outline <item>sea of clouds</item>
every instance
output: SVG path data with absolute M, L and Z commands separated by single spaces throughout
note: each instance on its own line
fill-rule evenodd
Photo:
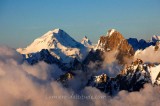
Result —
M 138 106 L 159 106 L 160 102 L 160 87 L 154 87 L 148 84 L 145 85 L 143 89 L 138 92 L 134 92 L 120 91 L 117 96 L 111 97 L 95 88 L 91 87 L 84 87 L 85 83 L 86 83 L 85 78 L 87 78 L 87 74 L 86 76 L 81 72 L 78 73 L 80 77 L 76 77 L 72 80 L 68 84 L 73 87 L 66 88 L 56 81 L 54 80 L 64 73 L 57 65 L 53 64 L 54 65 L 49 65 L 43 62 L 39 62 L 39 63 L 33 66 L 29 65 L 28 63 L 24 61 L 22 55 L 18 54 L 15 49 L 5 46 L 0 46 L 0 106 L 83 106 Z M 83 89 L 78 90 L 76 89 L 83 87 Z M 108 62 L 112 65 L 112 60 Z M 109 71 L 111 70 L 113 69 L 109 69 Z

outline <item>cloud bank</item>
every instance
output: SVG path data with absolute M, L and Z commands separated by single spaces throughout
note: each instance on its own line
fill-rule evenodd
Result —
M 138 58 L 143 60 L 145 62 L 151 63 L 149 62 L 154 63 L 159 63 L 160 61 L 160 49 L 159 49 L 155 51 L 155 46 L 151 46 L 149 47 L 145 48 L 147 49 L 141 50 L 137 50 L 134 57 L 136 60 Z

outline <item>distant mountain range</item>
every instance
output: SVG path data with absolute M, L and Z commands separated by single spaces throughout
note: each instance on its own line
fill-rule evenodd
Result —
M 108 93 L 111 95 L 113 95 L 120 91 L 120 90 L 137 91 L 141 89 L 145 83 L 150 83 L 156 85 L 160 85 L 160 71 L 156 69 L 160 67 L 159 62 L 154 62 L 144 61 L 143 63 L 143 58 L 144 54 L 147 54 L 147 50 L 156 55 L 160 56 L 159 44 L 160 36 L 152 36 L 150 41 L 146 41 L 142 39 L 138 40 L 134 38 L 125 39 L 121 33 L 114 29 L 109 30 L 105 36 L 101 36 L 96 45 L 93 45 L 91 41 L 85 36 L 81 42 L 76 41 L 69 35 L 61 29 L 55 29 L 48 32 L 42 36 L 34 40 L 30 45 L 25 48 L 18 48 L 17 51 L 23 55 L 25 61 L 32 65 L 33 65 L 41 61 L 43 61 L 49 64 L 55 64 L 59 66 L 59 67 L 66 73 L 56 80 L 62 82 L 66 85 L 68 80 L 76 76 L 76 70 L 80 70 L 85 73 L 89 73 L 90 76 L 86 79 L 87 81 L 86 86 L 90 86 L 95 87 L 99 89 L 104 92 Z M 108 56 L 107 60 L 111 60 L 113 57 L 109 55 L 115 53 L 114 58 L 116 60 L 108 64 L 116 63 L 116 64 L 122 67 L 118 73 L 113 78 L 105 73 L 98 73 L 102 70 L 106 70 L 103 68 L 107 55 Z M 91 70 L 97 70 L 93 73 L 90 73 Z M 92 62 L 95 65 L 91 66 Z

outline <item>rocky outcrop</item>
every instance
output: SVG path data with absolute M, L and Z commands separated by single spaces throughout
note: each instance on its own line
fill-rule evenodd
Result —
M 25 59 L 29 64 L 33 65 L 39 62 L 39 61 L 43 61 L 49 64 L 59 64 L 60 62 L 57 58 L 53 57 L 47 49 L 43 49 L 39 52 L 27 54 L 23 54 L 23 55 Z
M 126 90 L 130 92 L 135 91 L 139 91 L 142 87 L 143 89 L 143 85 L 147 83 L 152 83 L 154 85 L 159 85 L 160 83 L 160 71 L 156 70 L 156 67 L 159 67 L 159 65 L 153 64 L 147 64 L 143 63 L 143 61 L 139 59 L 137 59 L 129 65 L 124 68 L 117 76 L 113 78 L 108 76 L 105 74 L 101 74 L 97 76 L 92 76 L 90 80 L 88 82 L 88 86 L 96 87 L 102 91 L 111 95 L 115 95 L 117 93 L 122 90 Z M 105 79 L 107 80 L 104 80 Z
M 67 64 L 63 63 L 61 59 L 58 59 L 51 55 L 49 51 L 47 49 L 43 49 L 39 52 L 27 54 L 23 54 L 24 59 L 29 63 L 29 64 L 34 65 L 41 61 L 43 61 L 48 64 L 57 64 L 55 65 L 59 66 L 60 70 L 61 68 L 62 70 L 68 72 L 66 71 L 77 70 L 83 70 L 83 66 L 81 62 L 76 58 L 72 61 L 74 62 L 70 62 L 70 64 Z
M 92 43 L 87 37 L 86 35 L 81 41 L 81 45 L 82 44 L 87 47 L 91 47 L 92 45 Z
M 101 36 L 96 48 L 104 52 L 114 51 L 118 51 L 117 58 L 121 64 L 122 63 L 124 62 L 123 58 L 125 57 L 129 57 L 128 58 L 133 56 L 134 55 L 134 51 L 132 47 L 128 42 L 123 36 L 121 33 L 113 29 L 112 29 L 110 30 L 109 30 L 106 36 Z

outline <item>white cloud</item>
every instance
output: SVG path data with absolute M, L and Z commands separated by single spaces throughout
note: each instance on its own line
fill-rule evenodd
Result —
M 159 48 L 156 52 L 155 50 L 155 46 L 151 46 L 149 47 L 145 48 L 147 49 L 141 50 L 136 51 L 134 58 L 137 59 L 137 58 L 141 59 L 145 62 L 157 63 L 155 62 L 159 63 L 160 61 L 160 50 Z

